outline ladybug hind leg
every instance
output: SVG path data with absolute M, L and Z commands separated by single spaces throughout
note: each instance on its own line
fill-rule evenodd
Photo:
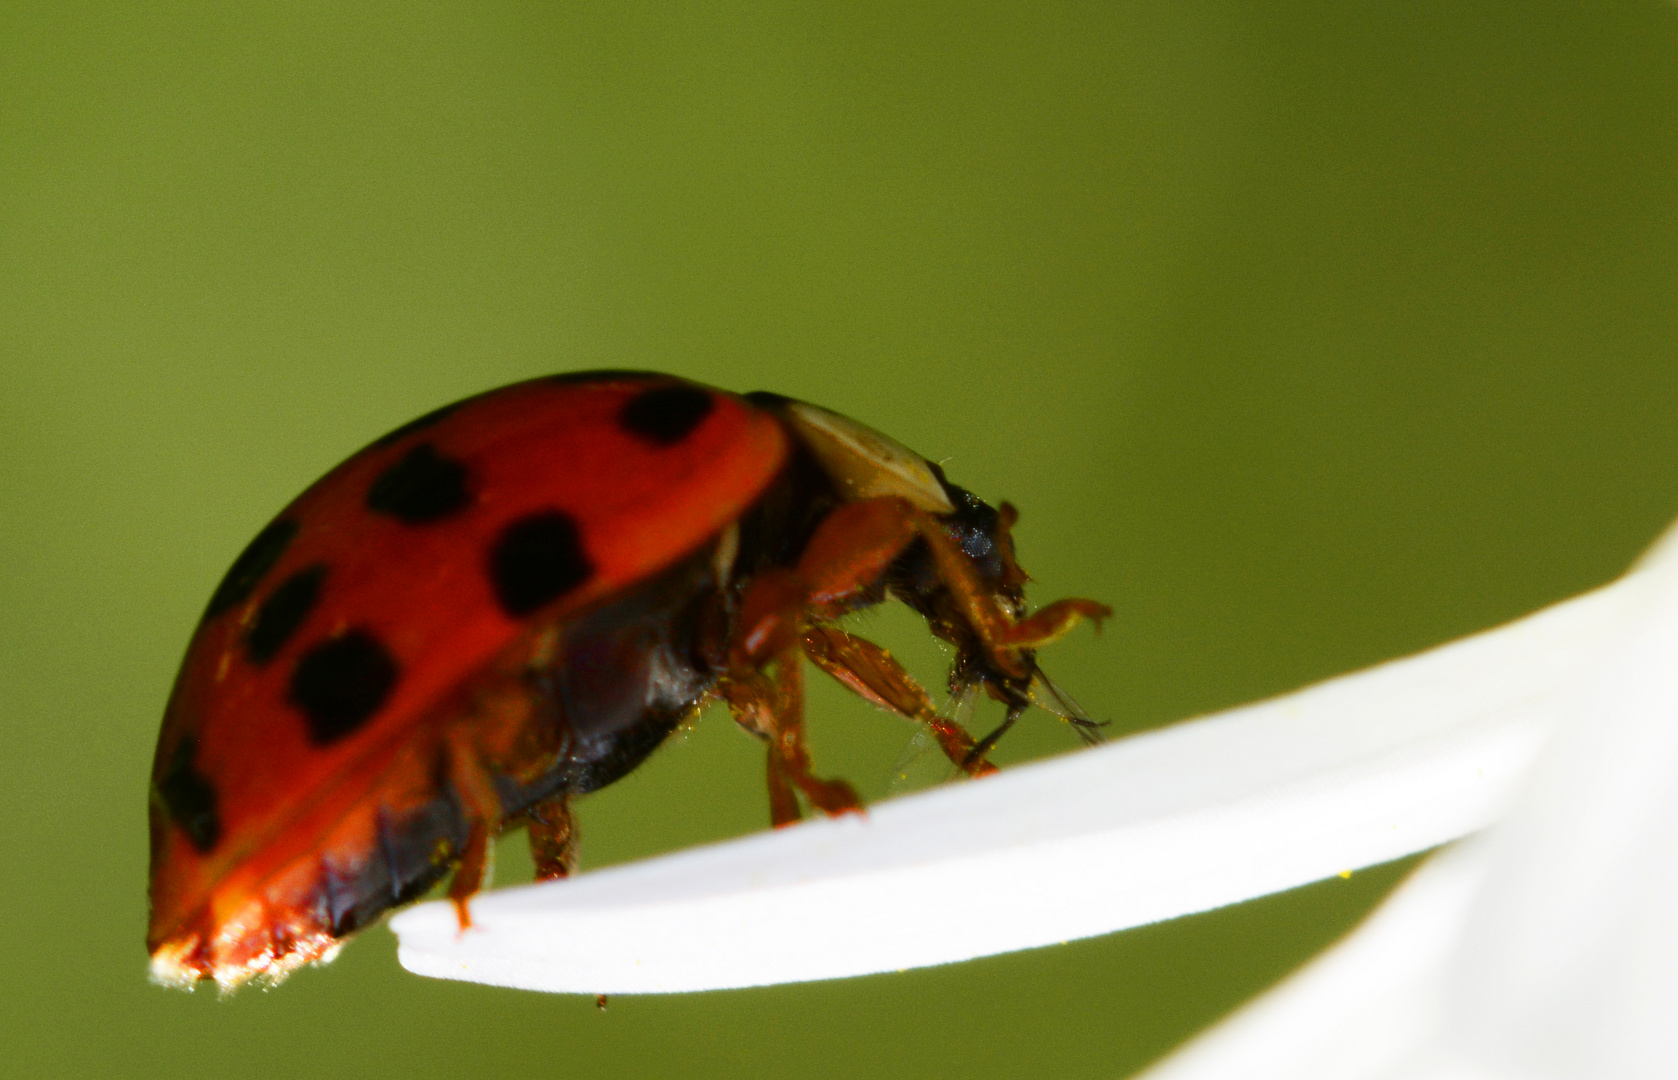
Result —
M 538 881 L 568 877 L 574 870 L 576 863 L 577 835 L 573 816 L 569 808 L 569 796 L 564 792 L 535 804 L 524 812 L 527 828 L 527 837 Z
M 468 827 L 468 839 L 459 854 L 459 860 L 449 891 L 462 931 L 472 925 L 467 901 L 488 882 L 492 868 L 494 832 L 499 828 L 503 815 L 502 806 L 491 777 L 466 729 L 456 729 L 447 735 L 443 744 L 447 778 L 461 805 Z

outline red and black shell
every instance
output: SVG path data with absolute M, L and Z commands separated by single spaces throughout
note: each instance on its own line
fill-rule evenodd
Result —
M 891 493 L 937 514 L 974 517 L 977 555 L 996 512 L 945 481 L 936 467 L 879 434 L 828 412 L 771 395 L 738 396 L 668 376 L 633 372 L 594 372 L 534 380 L 473 397 L 395 429 L 325 475 L 256 536 L 217 587 L 192 640 L 166 710 L 151 777 L 151 950 L 155 979 L 179 985 L 210 977 L 229 987 L 256 975 L 272 979 L 331 953 L 339 939 L 436 883 L 466 842 L 469 819 L 441 764 L 446 731 L 467 717 L 493 748 L 494 785 L 508 819 L 556 792 L 588 792 L 625 774 L 714 690 L 738 582 L 760 567 L 788 563 L 833 504 Z

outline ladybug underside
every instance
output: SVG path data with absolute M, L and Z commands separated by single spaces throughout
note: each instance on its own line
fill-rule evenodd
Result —
M 1027 616 L 1008 530 L 1014 518 L 946 482 L 937 467 L 883 436 L 833 413 L 771 395 L 737 397 L 664 376 L 600 372 L 496 391 L 403 427 L 331 473 L 259 536 L 217 591 L 170 700 L 153 775 L 152 976 L 169 985 L 280 980 L 301 964 L 328 960 L 345 937 L 447 876 L 464 926 L 496 833 L 524 824 L 540 878 L 568 874 L 576 850 L 567 800 L 623 777 L 705 701 L 723 699 L 740 725 L 767 743 L 771 821 L 784 826 L 809 806 L 831 815 L 861 808 L 850 785 L 814 775 L 802 733 L 802 660 L 807 659 L 874 704 L 927 725 L 947 757 L 969 775 L 990 773 L 989 746 L 1035 699 L 1090 733 L 1089 719 L 1041 677 L 1033 649 L 1108 609 L 1088 600 L 1061 600 Z M 980 741 L 936 710 L 929 695 L 886 651 L 838 627 L 844 614 L 892 595 L 913 606 L 956 651 L 951 691 L 962 698 L 981 687 L 1007 706 L 1003 726 Z M 591 437 L 548 457 L 610 454 L 596 490 L 569 476 L 530 496 L 531 480 L 494 481 L 512 429 L 539 406 Z M 452 502 L 456 532 L 469 523 L 490 553 L 462 558 L 443 544 L 414 555 Z M 343 524 L 380 498 L 411 511 L 388 535 Z M 417 614 L 380 625 L 370 613 L 406 603 Z M 371 558 L 352 575 L 332 544 Z M 563 435 L 527 424 L 545 453 Z M 304 539 L 272 540 L 281 525 Z

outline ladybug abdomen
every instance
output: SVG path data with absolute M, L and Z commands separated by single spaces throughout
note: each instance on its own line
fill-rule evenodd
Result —
M 525 697 L 520 723 L 538 729 L 521 733 L 517 749 L 492 775 L 507 823 L 554 794 L 583 794 L 610 784 L 634 769 L 707 697 L 719 678 L 717 643 L 726 633 L 724 583 L 717 581 L 713 545 L 614 601 L 548 629 L 554 636 L 538 665 L 516 675 Z M 362 812 L 374 822 L 364 854 L 323 864 L 319 901 L 334 937 L 342 937 L 377 919 L 385 910 L 423 894 L 449 871 L 451 856 L 466 844 L 470 817 L 459 793 L 443 781 L 418 806 L 404 800 L 399 777 L 372 794 Z M 440 777 L 444 764 L 438 759 L 432 768 Z
M 559 789 L 580 795 L 598 789 L 629 773 L 710 693 L 720 675 L 721 643 L 727 634 L 725 584 L 715 577 L 713 549 L 706 549 L 629 595 L 567 626 L 548 690 L 568 744 L 559 772 Z
M 441 855 L 465 845 L 470 825 L 453 793 L 441 792 L 422 805 L 397 814 L 378 806 L 371 807 L 375 823 L 370 844 L 361 858 L 337 863 L 322 862 L 313 902 L 333 938 L 341 938 L 377 920 L 388 909 L 423 895 L 449 871 L 449 861 Z

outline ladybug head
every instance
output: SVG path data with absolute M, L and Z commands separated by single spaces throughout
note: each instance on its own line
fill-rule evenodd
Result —
M 917 541 L 893 565 L 886 580 L 893 593 L 927 618 L 934 633 L 955 645 L 958 651 L 949 676 L 953 698 L 967 699 L 979 688 L 1008 708 L 1004 724 L 981 741 L 973 754 L 986 754 L 1002 734 L 1033 704 L 1066 720 L 1087 743 L 1100 742 L 1100 723 L 1092 720 L 1080 705 L 1040 668 L 1034 649 L 1024 648 L 1013 651 L 1024 670 L 1009 671 L 998 667 L 959 611 L 935 567 L 927 545 Z M 952 512 L 939 516 L 947 531 L 968 558 L 982 585 L 1017 618 L 1026 614 L 1024 585 L 1029 578 L 1017 563 L 1011 531 L 1019 512 L 1007 501 L 993 507 L 965 489 L 949 482 L 938 464 L 927 463 L 951 502 Z
M 928 468 L 936 478 L 952 509 L 936 516 L 968 559 L 982 586 L 1001 601 L 1016 618 L 1024 612 L 1024 583 L 1029 579 L 1016 563 L 1011 529 L 1019 514 L 1007 501 L 995 508 L 965 489 L 949 482 L 938 465 L 928 462 Z M 957 617 L 949 605 L 948 589 L 940 577 L 926 544 L 918 541 L 905 550 L 888 571 L 887 583 L 894 594 L 934 622 L 935 632 L 939 622 Z
M 754 405 L 777 414 L 814 463 L 831 498 L 846 501 L 892 496 L 937 519 L 965 556 L 981 590 L 1016 621 L 1027 615 L 1023 586 L 1028 579 L 1015 560 L 1011 530 L 1018 512 L 1006 501 L 995 507 L 948 480 L 940 466 L 873 428 L 820 407 L 762 391 L 746 396 Z M 951 674 L 951 691 L 962 698 L 981 686 L 1010 709 L 1008 723 L 1035 703 L 1071 721 L 1082 733 L 1096 726 L 1042 674 L 1031 647 L 1007 648 L 1004 655 L 985 643 L 979 630 L 969 622 L 965 607 L 941 576 L 925 540 L 916 539 L 893 562 L 885 575 L 884 588 L 926 618 L 932 633 L 956 646 L 957 655 Z

